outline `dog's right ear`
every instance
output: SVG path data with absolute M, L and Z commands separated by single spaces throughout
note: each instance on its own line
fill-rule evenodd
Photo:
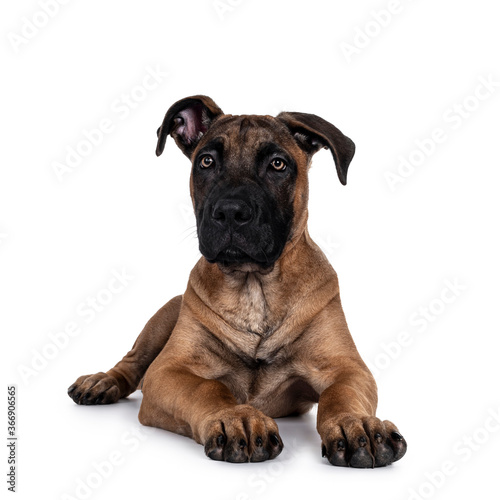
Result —
M 202 136 L 208 129 L 214 119 L 224 113 L 211 98 L 201 95 L 188 97 L 178 101 L 170 107 L 165 116 L 162 124 L 157 133 L 158 139 L 156 151 L 157 156 L 161 155 L 164 149 L 167 137 L 170 134 L 174 139 L 176 143 L 186 156 L 190 158 L 192 153 Z

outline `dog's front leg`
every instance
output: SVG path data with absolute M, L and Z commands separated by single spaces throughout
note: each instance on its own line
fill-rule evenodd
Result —
M 141 424 L 161 428 L 191 437 L 204 446 L 206 455 L 212 459 L 230 462 L 258 462 L 276 457 L 281 451 L 283 447 L 276 422 L 265 414 L 248 404 L 239 404 L 227 385 L 216 379 L 223 372 L 229 372 L 224 363 L 224 356 L 215 356 L 210 344 L 212 338 L 202 329 L 185 327 L 181 318 L 181 325 L 175 329 L 169 347 L 160 354 L 146 374 L 143 386 L 143 399 L 139 415 Z
M 321 393 L 318 407 L 317 428 L 322 440 L 322 452 L 333 465 L 358 467 L 362 468 L 384 466 L 400 459 L 406 451 L 406 443 L 394 424 L 389 421 L 381 421 L 375 415 L 377 400 L 376 385 L 369 371 L 362 365 L 347 359 L 336 359 L 335 364 L 343 366 L 332 374 L 334 382 Z
M 304 351 L 312 350 L 312 345 L 316 346 L 315 354 L 309 361 L 308 379 L 310 384 L 320 394 L 318 407 L 317 428 L 322 440 L 322 452 L 333 465 L 363 468 L 385 466 L 402 458 L 406 451 L 407 446 L 405 441 L 394 424 L 388 420 L 382 421 L 375 416 L 377 404 L 377 388 L 373 376 L 359 355 L 347 328 L 338 296 L 320 314 L 312 328 L 312 332 L 322 332 L 309 335 L 307 341 L 311 346 L 304 346 Z
M 77 404 L 86 405 L 97 405 L 115 403 L 120 399 L 128 396 L 136 390 L 147 369 L 168 341 L 177 321 L 182 301 L 182 296 L 177 296 L 172 299 L 159 310 L 148 322 L 137 339 L 132 349 L 112 368 L 105 373 L 101 372 L 89 375 L 80 376 L 68 389 L 68 394 Z

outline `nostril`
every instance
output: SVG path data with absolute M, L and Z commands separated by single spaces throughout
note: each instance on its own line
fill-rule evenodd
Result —
M 251 207 L 245 202 L 241 200 L 228 199 L 224 199 L 218 201 L 213 208 L 212 213 L 212 220 L 222 225 L 228 225 L 241 226 L 251 221 L 253 216 Z
M 215 209 L 212 214 L 212 218 L 215 220 L 220 221 L 224 221 L 225 219 L 225 215 L 223 211 Z
M 239 223 L 242 223 L 247 222 L 251 219 L 251 215 L 250 211 L 245 212 L 241 211 L 237 212 L 236 212 L 234 216 L 234 220 Z

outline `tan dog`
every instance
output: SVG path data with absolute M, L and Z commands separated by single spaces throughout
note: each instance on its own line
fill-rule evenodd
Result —
M 377 391 L 374 379 L 358 353 L 347 326 L 341 304 L 336 273 L 307 232 L 308 172 L 313 154 L 323 147 L 332 151 L 340 181 L 345 185 L 348 166 L 354 154 L 354 143 L 330 123 L 312 114 L 282 113 L 277 116 L 228 116 L 207 96 L 195 96 L 176 102 L 168 111 L 158 134 L 157 156 L 162 153 L 169 133 L 193 164 L 190 185 L 202 257 L 192 270 L 186 291 L 163 306 L 147 324 L 131 350 L 111 371 L 80 377 L 67 391 L 77 404 L 108 404 L 133 393 L 142 382 L 143 399 L 139 415 L 141 424 L 166 429 L 195 439 L 212 459 L 233 462 L 261 461 L 277 457 L 283 447 L 274 418 L 306 412 L 319 402 L 317 424 L 324 456 L 334 465 L 366 468 L 387 465 L 403 457 L 407 444 L 393 423 L 376 419 Z

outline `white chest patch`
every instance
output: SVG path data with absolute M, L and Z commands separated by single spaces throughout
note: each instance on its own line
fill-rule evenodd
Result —
M 263 335 L 267 333 L 269 329 L 268 318 L 268 307 L 260 281 L 250 272 L 248 277 L 243 283 L 239 283 L 234 292 L 237 296 L 237 300 L 232 303 L 236 305 L 230 310 L 226 310 L 224 317 L 230 322 L 239 330 L 255 333 L 259 335 Z

